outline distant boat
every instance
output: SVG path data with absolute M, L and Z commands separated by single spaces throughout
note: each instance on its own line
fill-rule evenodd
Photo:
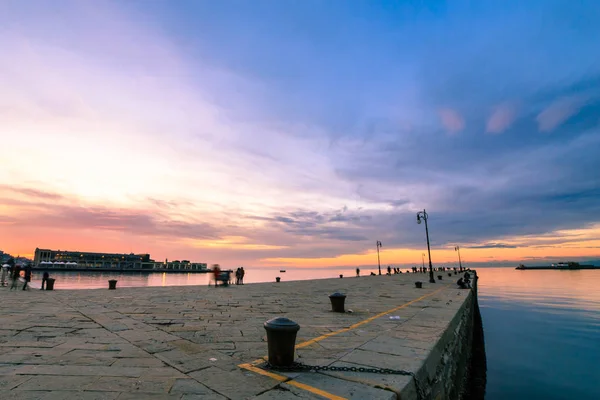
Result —
M 285 270 L 280 270 L 280 273 L 284 273 L 287 271 Z
M 558 262 L 560 263 L 553 264 L 549 266 L 526 266 L 522 264 L 515 268 L 518 270 L 571 270 L 594 269 L 600 269 L 600 266 L 588 265 L 582 265 L 576 262 Z

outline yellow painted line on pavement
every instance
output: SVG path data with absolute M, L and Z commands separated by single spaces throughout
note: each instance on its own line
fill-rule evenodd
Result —
M 257 366 L 267 360 L 267 355 L 251 362 L 238 365 L 239 367 L 276 380 L 280 382 L 284 382 L 288 384 L 321 396 L 329 400 L 347 400 L 347 399 L 311 386 L 295 381 L 288 377 L 265 370 Z M 347 328 L 340 329 L 340 330 L 328 333 L 318 337 L 296 345 L 296 349 L 305 347 L 335 335 L 355 329 L 376 319 L 406 307 L 416 302 L 420 301 L 437 293 L 450 285 L 446 285 L 433 292 L 376 315 L 354 324 Z
M 291 380 L 291 378 L 265 370 L 254 365 L 252 363 L 248 363 L 237 365 L 240 367 L 258 374 L 269 377 L 283 383 L 283 382 L 301 389 L 323 397 L 329 400 L 349 400 L 347 399 L 336 395 L 322 390 L 312 386 L 295 381 Z M 260 362 L 265 361 L 262 359 L 254 360 Z
M 310 345 L 318 342 L 330 337 L 355 329 L 387 314 L 392 313 L 424 299 L 433 295 L 439 292 L 449 285 L 446 285 L 431 293 L 425 295 L 396 307 L 391 309 L 368 318 L 364 320 L 354 324 L 347 328 L 340 329 L 340 330 L 328 333 L 318 337 L 296 345 L 296 349 L 303 348 Z
M 237 365 L 240 367 L 259 374 L 272 378 L 281 382 L 284 382 L 291 378 L 271 372 L 257 367 L 251 363 L 246 363 L 244 364 Z

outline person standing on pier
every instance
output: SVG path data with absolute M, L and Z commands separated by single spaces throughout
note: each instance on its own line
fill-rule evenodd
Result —
M 7 280 L 9 267 L 11 267 L 7 264 L 3 264 L 1 268 L 2 268 L 1 272 L 0 285 L 3 286 L 7 285 Z
M 240 267 L 240 284 L 242 285 L 244 284 L 243 281 L 245 273 L 245 271 L 243 267 Z
M 44 290 L 46 286 L 47 282 L 49 278 L 49 273 L 46 271 L 44 271 L 42 280 L 41 289 L 42 290 Z
M 220 268 L 218 264 L 214 264 L 216 265 L 213 265 L 213 271 L 214 277 L 215 287 L 217 287 L 220 273 Z
M 10 290 L 15 289 L 17 289 L 19 277 L 20 277 L 21 267 L 20 265 L 17 265 L 13 267 L 13 268 L 11 277 L 12 281 L 11 285 Z
M 356 276 L 359 277 L 360 275 L 360 269 L 358 268 L 356 268 Z

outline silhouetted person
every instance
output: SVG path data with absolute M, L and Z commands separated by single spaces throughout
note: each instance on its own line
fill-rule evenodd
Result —
M 240 270 L 240 284 L 243 285 L 244 283 L 244 281 L 245 271 L 243 267 L 241 267 Z
M 10 266 L 6 264 L 1 267 L 1 271 L 0 284 L 1 286 L 5 286 L 7 283 L 7 278 L 9 275 L 9 270 Z
M 46 286 L 47 282 L 49 278 L 49 273 L 46 271 L 44 271 L 42 280 L 41 289 L 42 290 L 44 290 Z
M 218 265 L 214 265 L 213 268 L 213 272 L 215 284 L 215 287 L 217 287 L 220 273 L 220 268 Z
M 356 276 L 359 277 L 360 275 L 360 269 L 358 268 L 356 268 Z
M 10 290 L 15 289 L 17 288 L 18 282 L 19 276 L 20 278 L 21 267 L 22 266 L 18 265 L 14 267 L 13 266 L 12 274 L 11 279 L 12 277 L 12 281 L 11 285 Z
M 27 290 L 28 284 L 31 280 L 32 271 L 30 265 L 28 265 L 25 267 L 24 274 L 24 284 L 22 290 Z
M 469 282 L 464 281 L 464 280 L 462 277 L 458 279 L 457 284 L 461 289 L 468 289 L 470 286 Z
M 389 265 L 387 268 L 387 275 L 391 275 L 391 268 Z

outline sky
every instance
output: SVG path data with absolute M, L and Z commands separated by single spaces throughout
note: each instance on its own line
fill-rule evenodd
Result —
M 31 257 L 36 247 L 65 250 L 149 253 L 156 259 L 182 259 L 226 265 L 321 267 L 377 264 L 375 241 L 382 241 L 382 264 L 419 264 L 426 249 L 424 224 L 416 224 L 416 212 L 427 209 L 433 263 L 457 263 L 456 244 L 465 263 L 506 263 L 596 258 L 600 256 L 600 111 L 600 2 L 539 0 L 521 1 L 280 1 L 66 1 L 0 0 L 0 250 Z

